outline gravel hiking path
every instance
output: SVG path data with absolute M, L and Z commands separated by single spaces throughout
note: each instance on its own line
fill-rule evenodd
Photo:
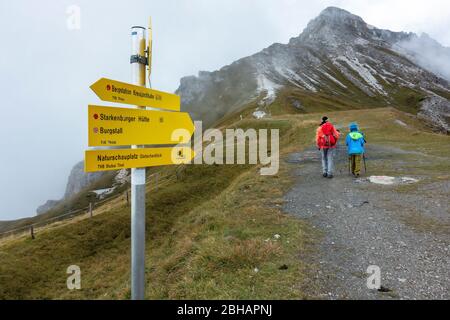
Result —
M 296 180 L 295 184 L 285 197 L 285 211 L 306 221 L 321 234 L 310 255 L 299 258 L 308 260 L 312 266 L 306 290 L 312 298 L 327 299 L 450 299 L 450 219 L 448 198 L 450 187 L 449 179 L 439 180 L 428 179 L 426 175 L 413 175 L 414 161 L 426 161 L 428 156 L 395 148 L 376 145 L 368 145 L 367 152 L 370 157 L 367 162 L 368 174 L 356 179 L 349 175 L 347 157 L 344 147 L 339 147 L 336 159 L 336 171 L 333 180 L 321 177 L 320 153 L 315 149 L 309 149 L 303 152 L 290 154 L 286 161 L 294 164 L 295 168 L 292 173 Z M 377 175 L 375 163 L 387 164 L 399 172 L 397 177 L 407 176 L 419 179 L 418 185 L 410 190 L 403 185 L 377 185 L 368 181 L 368 175 Z M 371 265 L 379 266 L 381 270 L 381 290 L 367 288 L 367 268 Z M 408 168 L 409 172 L 401 168 Z

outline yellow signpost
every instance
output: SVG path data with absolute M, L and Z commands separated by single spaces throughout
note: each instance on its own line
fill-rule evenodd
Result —
M 85 151 L 85 171 L 90 172 L 112 170 L 117 170 L 131 168 L 139 168 L 155 166 L 169 165 L 189 163 L 194 156 L 194 151 L 189 147 L 163 147 L 159 148 L 147 148 L 125 149 L 95 150 L 89 150 Z
M 173 111 L 180 111 L 180 96 L 173 94 L 146 88 L 146 66 L 148 70 L 148 83 L 151 87 L 150 81 L 152 50 L 152 32 L 150 19 L 148 31 L 149 39 L 148 46 L 145 40 L 145 28 L 138 26 L 131 27 L 132 49 L 130 59 L 133 84 L 126 83 L 105 78 L 101 78 L 90 87 L 101 100 L 134 105 L 138 109 L 109 107 L 92 105 L 88 106 L 88 146 L 128 146 L 132 148 L 124 149 L 113 149 L 91 150 L 85 151 L 85 172 L 127 169 L 131 168 L 131 299 L 136 300 L 142 300 L 145 296 L 145 223 L 146 207 L 145 203 L 146 191 L 146 167 L 182 164 L 189 163 L 195 156 L 194 151 L 189 147 L 177 145 L 189 142 L 194 130 L 194 126 L 188 113 L 149 110 L 145 110 L 146 106 Z M 142 145 L 169 145 L 178 144 L 173 147 L 146 148 Z
M 177 95 L 156 90 L 151 89 L 141 86 L 126 83 L 105 78 L 101 78 L 90 87 L 102 101 L 106 101 L 129 104 L 137 106 L 146 106 L 175 111 L 180 111 L 180 97 Z
M 194 126 L 188 113 L 147 110 L 89 105 L 88 110 L 88 142 L 89 146 L 111 146 L 134 145 L 157 144 L 171 144 L 188 143 L 194 131 Z M 189 136 L 185 135 L 179 135 L 179 140 L 172 140 L 172 133 L 178 129 L 183 129 L 189 131 Z

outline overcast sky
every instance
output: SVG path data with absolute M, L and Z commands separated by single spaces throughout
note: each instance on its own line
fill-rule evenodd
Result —
M 450 2 L 445 0 L 409 1 L 379 0 L 375 1 L 245 0 L 208 0 L 84 1 L 17 0 L 0 2 L 0 92 L 1 98 L 0 153 L 1 174 L 0 193 L 0 221 L 35 215 L 35 208 L 49 199 L 58 199 L 62 197 L 70 170 L 75 163 L 81 160 L 87 145 L 87 104 L 100 102 L 88 87 L 101 76 L 129 82 L 130 27 L 134 25 L 147 26 L 148 16 L 153 16 L 154 46 L 152 86 L 156 89 L 174 91 L 178 86 L 180 77 L 195 74 L 200 70 L 215 70 L 240 58 L 257 52 L 275 42 L 287 43 L 290 38 L 299 35 L 308 22 L 328 6 L 333 5 L 343 8 L 362 17 L 367 22 L 378 27 L 399 31 L 426 32 L 445 46 L 450 46 Z M 81 10 L 80 30 L 69 30 L 67 26 L 67 8 L 76 4 Z

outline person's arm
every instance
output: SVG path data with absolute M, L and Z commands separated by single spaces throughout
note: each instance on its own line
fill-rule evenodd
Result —
M 316 131 L 316 144 L 317 148 L 321 149 L 320 148 L 319 144 L 319 140 L 321 129 L 321 127 L 319 126 Z
M 349 141 L 350 137 L 348 134 L 346 137 L 346 146 L 350 145 L 349 144 Z
M 333 134 L 336 139 L 337 140 L 338 140 L 340 136 L 340 132 L 336 130 L 334 126 L 333 125 L 332 130 Z

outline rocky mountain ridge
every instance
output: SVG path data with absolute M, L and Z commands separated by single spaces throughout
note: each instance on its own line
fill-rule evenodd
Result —
M 403 104 L 398 97 L 402 90 L 409 90 L 421 96 L 416 112 L 440 131 L 449 132 L 450 112 L 450 73 L 427 57 L 430 52 L 440 57 L 439 61 L 450 61 L 450 48 L 444 47 L 426 35 L 418 36 L 414 33 L 396 32 L 376 28 L 366 23 L 363 19 L 344 10 L 334 7 L 328 7 L 316 18 L 310 21 L 302 33 L 285 44 L 276 43 L 251 56 L 243 58 L 216 71 L 210 72 L 202 71 L 196 76 L 185 77 L 181 79 L 177 94 L 181 95 L 183 109 L 191 114 L 194 119 L 201 119 L 208 125 L 237 110 L 247 103 L 259 98 L 262 105 L 272 104 L 282 90 L 296 90 L 304 94 L 337 97 L 347 101 L 354 101 L 360 99 L 362 103 L 369 103 L 375 106 L 395 106 Z
M 63 198 L 59 200 L 47 200 L 44 204 L 40 206 L 36 209 L 36 213 L 39 215 L 44 213 L 48 211 L 58 205 L 62 201 L 79 192 L 84 188 L 88 186 L 92 183 L 97 180 L 105 174 L 102 172 L 84 173 L 84 161 L 80 161 L 74 165 L 69 175 L 64 194 Z

